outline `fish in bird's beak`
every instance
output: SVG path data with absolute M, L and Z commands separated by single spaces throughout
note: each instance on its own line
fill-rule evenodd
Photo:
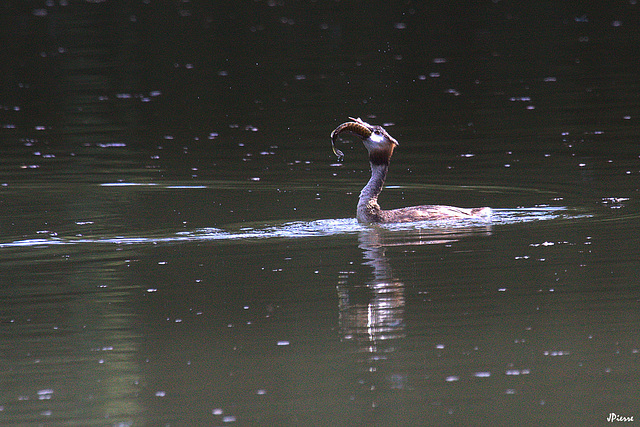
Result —
M 336 148 L 335 142 L 339 134 L 343 132 L 350 132 L 356 135 L 361 137 L 363 140 L 369 138 L 373 132 L 373 126 L 363 121 L 362 119 L 349 117 L 351 120 L 350 122 L 346 122 L 338 126 L 331 134 L 331 139 L 333 152 L 337 156 L 339 161 L 343 159 L 344 155 L 343 152 Z
M 366 145 L 369 150 L 371 145 L 366 142 L 377 144 L 382 143 L 386 138 L 393 146 L 400 144 L 392 137 L 380 126 L 373 126 L 359 118 L 355 118 L 349 117 L 351 121 L 339 125 L 331 134 L 332 148 L 339 161 L 343 159 L 344 155 L 340 150 L 335 147 L 335 142 L 339 134 L 343 132 L 350 132 L 362 138 Z M 366 141 L 370 139 L 372 141 Z

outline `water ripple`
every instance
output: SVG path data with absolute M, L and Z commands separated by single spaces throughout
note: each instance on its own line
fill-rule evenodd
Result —
M 276 239 L 291 239 L 356 234 L 363 231 L 369 230 L 371 226 L 359 224 L 355 218 L 289 222 L 276 224 L 256 224 L 249 227 L 245 224 L 230 226 L 226 229 L 216 228 L 206 228 L 169 234 L 140 236 L 100 236 L 91 238 L 85 237 L 62 237 L 55 235 L 45 238 L 40 237 L 0 243 L 0 248 L 33 247 L 43 247 L 55 245 L 98 244 L 133 245 L 164 244 L 192 242 Z M 485 232 L 497 226 L 538 221 L 577 219 L 591 216 L 572 211 L 565 207 L 546 207 L 503 209 L 495 209 L 490 221 L 480 219 L 472 221 L 426 221 L 396 224 L 386 224 L 375 226 L 387 232 L 430 232 L 437 234 L 464 233 L 475 230 Z

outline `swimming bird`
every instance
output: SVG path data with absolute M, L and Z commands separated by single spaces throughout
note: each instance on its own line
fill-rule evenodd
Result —
M 339 125 L 331 134 L 333 152 L 341 160 L 345 155 L 334 146 L 338 135 L 344 132 L 348 132 L 359 136 L 368 152 L 371 170 L 371 177 L 360 193 L 357 209 L 357 220 L 362 223 L 394 223 L 430 220 L 489 220 L 491 216 L 491 209 L 487 207 L 471 209 L 439 205 L 424 205 L 388 210 L 381 209 L 377 200 L 383 186 L 388 171 L 390 160 L 394 150 L 400 144 L 381 126 L 368 124 L 361 119 L 349 117 L 350 121 Z

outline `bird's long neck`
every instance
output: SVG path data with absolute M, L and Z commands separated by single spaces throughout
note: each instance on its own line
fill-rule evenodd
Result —
M 360 222 L 364 222 L 368 223 L 381 221 L 381 209 L 377 202 L 377 199 L 382 189 L 389 166 L 387 162 L 382 163 L 371 161 L 371 178 L 361 191 L 357 208 L 357 218 Z

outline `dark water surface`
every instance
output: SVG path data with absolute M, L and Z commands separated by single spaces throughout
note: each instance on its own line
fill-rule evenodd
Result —
M 43 2 L 0 2 L 1 47 L 0 124 L 0 419 L 2 425 L 152 426 L 249 425 L 601 425 L 612 413 L 640 420 L 640 251 L 639 247 L 640 109 L 640 7 L 634 0 L 587 6 L 564 2 L 382 2 L 290 1 L 189 2 L 52 0 Z M 494 207 L 494 219 L 487 223 L 423 223 L 378 227 L 361 226 L 354 219 L 357 196 L 369 173 L 364 150 L 353 138 L 341 141 L 346 160 L 338 164 L 330 149 L 329 133 L 349 115 L 384 125 L 400 141 L 380 203 L 386 208 L 429 203 Z

